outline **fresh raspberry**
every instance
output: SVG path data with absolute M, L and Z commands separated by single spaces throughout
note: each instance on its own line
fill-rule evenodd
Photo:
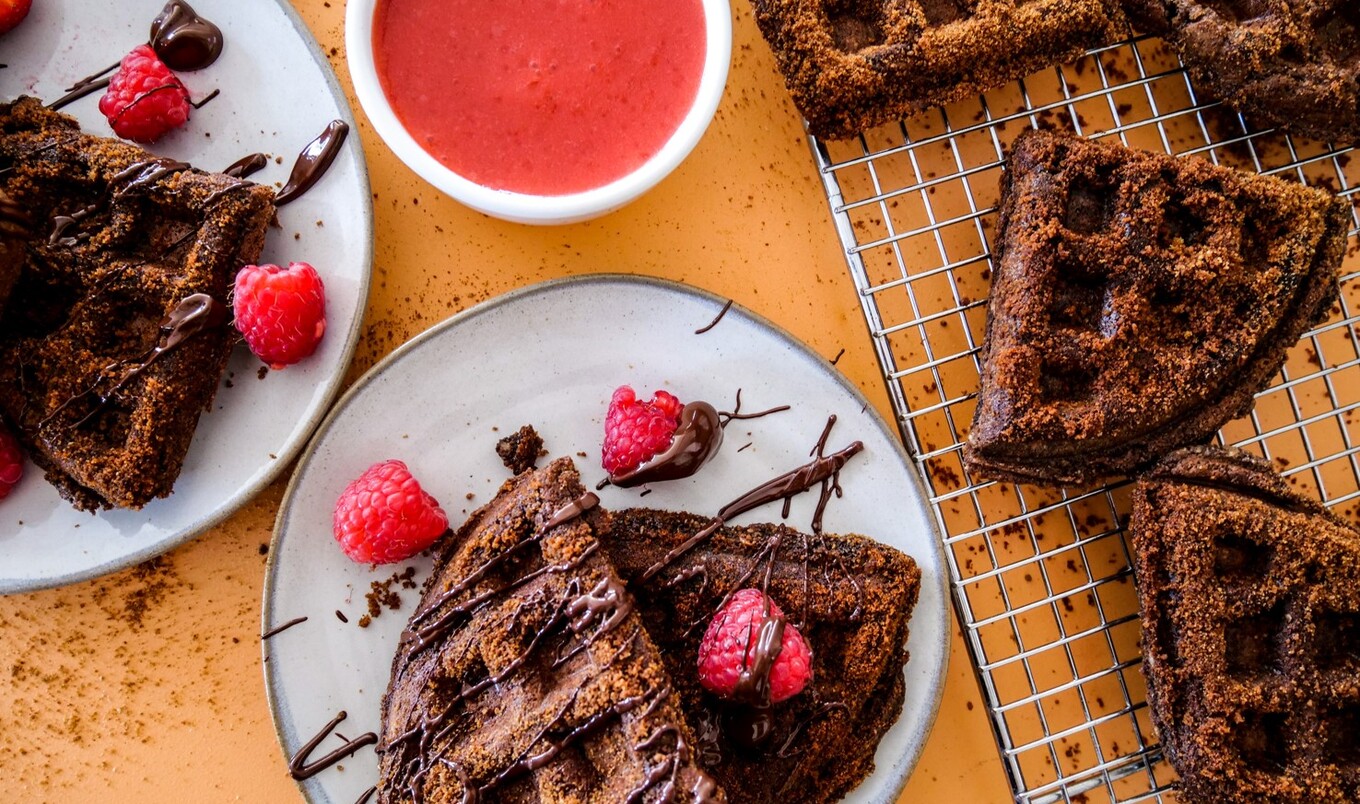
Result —
M 297 362 L 313 353 L 324 334 L 326 326 L 324 288 L 321 278 L 310 264 L 303 262 L 290 262 L 287 270 L 271 264 L 243 266 L 235 278 L 233 305 L 236 326 L 252 351 L 275 370 Z
M 747 690 L 738 690 L 739 682 L 744 672 L 749 672 L 755 662 L 760 631 L 766 620 L 765 606 L 767 598 L 759 589 L 747 588 L 736 592 L 712 620 L 700 645 L 698 668 L 700 684 L 706 689 L 724 698 L 740 698 L 748 703 L 765 704 L 764 695 L 758 686 Z M 785 621 L 781 646 L 769 673 L 768 703 L 777 703 L 797 695 L 811 679 L 811 655 L 808 646 L 795 626 Z M 769 620 L 784 620 L 784 615 L 773 599 L 769 599 Z
M 6 430 L 0 425 L 0 500 L 6 498 L 22 477 L 24 459 L 17 440 Z
M 631 471 L 668 447 L 678 426 L 683 404 L 674 396 L 664 391 L 657 391 L 650 402 L 638 401 L 632 387 L 620 386 L 614 393 L 605 420 L 605 436 L 602 451 L 602 466 L 611 476 Z
M 401 460 L 389 460 L 375 464 L 347 486 L 337 501 L 333 518 L 333 533 L 345 554 L 358 563 L 379 564 L 402 561 L 428 548 L 448 527 L 447 516 L 433 497 L 424 491 Z
M 99 107 L 118 136 L 141 143 L 151 143 L 188 120 L 190 112 L 189 94 L 182 83 L 158 57 L 149 45 L 139 45 L 122 58 L 118 71 L 112 76 L 107 90 L 99 102 Z
M 16 28 L 25 18 L 28 14 L 31 6 L 31 0 L 0 0 L 0 34 L 6 33 Z

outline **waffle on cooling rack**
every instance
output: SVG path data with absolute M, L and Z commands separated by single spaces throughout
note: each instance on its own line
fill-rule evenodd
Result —
M 1196 158 L 1178 159 L 1052 132 L 1027 131 L 1015 141 L 1005 172 L 982 362 L 980 394 L 964 457 L 970 470 L 987 477 L 1038 483 L 1085 482 L 1134 470 L 1177 447 L 1199 443 L 1252 405 L 1253 395 L 1268 384 L 1301 334 L 1326 314 L 1338 294 L 1336 273 L 1345 252 L 1350 206 L 1326 192 L 1278 179 L 1233 171 Z
M 877 743 L 901 714 L 908 622 L 919 592 L 920 572 L 912 558 L 861 536 L 808 535 L 776 524 L 724 527 L 646 582 L 639 578 L 673 549 L 710 524 L 710 519 L 693 514 L 630 508 L 601 515 L 600 539 L 621 575 L 635 590 L 650 633 L 662 650 L 682 707 L 697 731 L 705 770 L 713 775 L 734 804 L 771 804 L 794 801 L 813 804 L 838 800 L 871 772 Z M 813 659 L 811 689 L 763 713 L 713 697 L 701 688 L 694 669 L 705 627 L 727 595 L 744 586 L 760 586 L 767 568 L 771 571 L 768 590 L 810 645 Z M 752 731 L 763 733 L 763 741 L 752 745 Z
M 1131 526 L 1143 625 L 1144 662 L 1151 712 L 1167 757 L 1181 776 L 1182 799 L 1193 804 L 1340 802 L 1360 800 L 1360 531 L 1289 489 L 1265 462 L 1240 452 L 1197 447 L 1173 454 L 1137 482 Z
M 525 471 L 506 482 L 496 497 L 441 544 L 433 575 L 400 643 L 383 709 L 378 802 L 444 802 L 477 801 L 591 804 L 727 801 L 698 766 L 695 737 L 684 719 L 659 653 L 644 627 L 644 618 L 603 555 L 589 522 L 578 516 L 552 520 L 586 492 L 570 459 L 560 459 L 542 469 Z
M 1254 120 L 1326 141 L 1347 144 L 1360 141 L 1360 4 L 1352 0 L 1159 0 L 1166 11 L 1168 39 L 1173 42 L 1198 85 L 1205 88 Z
M 1078 56 L 1087 49 L 1115 40 L 1126 28 L 1116 0 L 844 0 L 753 0 L 757 22 L 771 47 L 795 102 L 815 135 L 834 138 L 851 136 L 871 127 L 995 88 L 1039 69 Z
M 48 478 L 77 508 L 139 507 L 172 491 L 201 413 L 211 404 L 233 343 L 227 295 L 237 268 L 258 258 L 273 210 L 272 191 L 249 182 L 202 172 L 119 141 L 82 134 L 73 119 L 46 109 L 34 97 L 0 105 L 0 193 L 11 201 L 0 205 L 0 226 L 9 233 L 0 243 L 0 285 L 6 273 L 18 273 L 0 327 L 0 413 Z

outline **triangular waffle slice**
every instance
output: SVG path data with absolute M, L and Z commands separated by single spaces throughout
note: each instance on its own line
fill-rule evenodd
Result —
M 599 515 L 600 541 L 640 602 L 647 628 L 662 650 L 682 707 L 696 728 L 704 767 L 726 791 L 731 801 L 746 804 L 786 803 L 817 804 L 838 800 L 873 770 L 874 752 L 887 729 L 898 719 L 903 700 L 908 624 L 920 588 L 920 572 L 912 558 L 861 536 L 811 536 L 780 525 L 725 526 L 668 564 L 665 556 L 710 524 L 712 520 L 691 514 L 632 508 Z M 719 699 L 701 688 L 696 671 L 700 643 L 707 627 L 727 595 L 745 587 L 761 588 L 766 570 L 771 573 L 767 592 L 805 637 L 812 652 L 812 681 L 801 693 L 764 711 Z M 644 581 L 650 567 L 666 566 Z M 767 735 L 757 743 L 748 735 L 758 732 Z
M 440 544 L 436 565 L 395 657 L 391 683 L 383 702 L 378 802 L 489 802 L 549 804 L 692 803 L 727 801 L 723 794 L 697 766 L 696 739 L 680 710 L 679 697 L 644 626 L 646 618 L 613 571 L 588 522 L 579 516 L 585 492 L 570 459 L 559 459 L 543 469 L 526 471 L 506 482 L 496 497 Z
M 0 217 L 0 286 L 8 273 L 15 279 L 0 324 L 0 413 L 48 478 L 77 508 L 139 507 L 172 491 L 201 413 L 210 406 L 234 342 L 228 293 L 238 267 L 257 260 L 273 210 L 273 191 L 249 182 L 202 172 L 120 141 L 82 134 L 73 119 L 46 109 L 34 98 L 0 105 Z
M 1353 0 L 1137 0 L 1148 5 L 1160 4 L 1169 28 L 1168 35 L 1197 83 L 1255 121 L 1338 144 L 1360 142 L 1360 4 Z
M 1166 756 L 1179 773 L 1185 802 L 1354 802 L 1360 799 L 1360 531 L 1292 490 L 1265 462 L 1237 451 L 1194 447 L 1172 454 L 1139 480 L 1134 493 L 1131 528 L 1143 626 L 1144 671 L 1152 715 Z
M 969 470 L 998 479 L 1045 483 L 1084 482 L 1133 471 L 1178 447 L 1203 442 L 1228 421 L 1250 409 L 1254 394 L 1269 383 L 1302 333 L 1325 316 L 1338 294 L 1336 273 L 1343 257 L 1350 218 L 1349 204 L 1324 191 L 1219 167 L 1197 158 L 1179 159 L 1053 132 L 1027 131 L 1015 141 L 1005 173 L 977 406 L 964 457 Z
M 758 25 L 771 47 L 794 100 L 814 134 L 824 137 L 849 137 L 874 126 L 981 93 L 1114 40 L 1125 30 L 1122 14 L 1117 0 L 824 0 L 752 0 Z

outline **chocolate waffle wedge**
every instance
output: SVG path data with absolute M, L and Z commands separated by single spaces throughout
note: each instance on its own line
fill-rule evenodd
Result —
M 839 800 L 874 769 L 873 755 L 882 736 L 898 718 L 903 701 L 908 623 L 920 589 L 920 571 L 911 557 L 861 536 L 807 535 L 780 525 L 725 526 L 670 563 L 666 555 L 711 524 L 709 519 L 691 514 L 632 508 L 595 515 L 602 545 L 638 599 L 648 631 L 662 650 L 681 706 L 696 729 L 704 768 L 725 789 L 730 801 L 754 804 L 795 801 L 810 804 Z M 768 570 L 768 594 L 797 626 L 812 650 L 812 682 L 800 695 L 764 709 L 718 699 L 700 687 L 696 667 L 704 631 L 726 597 L 743 587 L 761 587 Z
M 1126 28 L 1117 0 L 752 0 L 758 25 L 770 45 L 795 102 L 815 136 L 845 138 L 872 127 L 993 89 L 1044 67 L 1080 56 L 1086 50 L 1115 40 Z
M 1165 10 L 1169 38 L 1197 83 L 1255 121 L 1341 145 L 1360 141 L 1360 4 L 1352 0 L 1136 0 L 1151 5 L 1158 2 Z
M 1129 472 L 1178 447 L 1203 442 L 1229 420 L 1250 410 L 1254 394 L 1269 383 L 1302 333 L 1325 316 L 1338 295 L 1337 270 L 1344 255 L 1350 212 L 1345 200 L 1295 183 L 1229 170 L 1195 158 L 1178 159 L 1057 133 L 1027 130 L 1015 142 L 1004 174 L 978 402 L 964 455 L 969 471 L 997 479 L 1042 483 L 1084 482 Z
M 611 568 L 588 521 L 578 515 L 588 499 L 570 459 L 559 459 L 542 469 L 525 471 L 505 483 L 496 497 L 441 543 L 433 574 L 400 643 L 383 708 L 377 801 L 445 803 L 475 801 L 594 804 L 727 801 L 723 794 L 697 766 L 696 739 L 680 710 L 679 699 L 634 600 Z
M 1173 454 L 1140 479 L 1134 492 L 1131 527 L 1143 626 L 1143 666 L 1151 713 L 1166 756 L 1181 776 L 1182 801 L 1205 804 L 1360 802 L 1360 531 L 1294 491 L 1264 462 L 1240 452 L 1196 447 Z
M 172 491 L 201 413 L 210 406 L 233 344 L 228 293 L 239 266 L 257 260 L 273 210 L 272 191 L 247 181 L 201 172 L 122 142 L 81 133 L 74 119 L 45 109 L 35 98 L 0 105 L 0 200 L 0 224 L 10 235 L 0 254 L 16 277 L 0 328 L 0 413 L 53 484 L 78 508 L 139 507 Z

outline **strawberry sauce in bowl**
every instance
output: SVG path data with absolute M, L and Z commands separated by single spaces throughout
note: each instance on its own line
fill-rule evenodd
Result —
M 731 48 L 730 10 L 726 0 L 669 0 L 663 3 L 639 3 L 633 0 L 349 0 L 346 36 L 350 67 L 359 99 L 379 134 L 407 165 L 453 198 L 492 216 L 528 223 L 565 223 L 593 217 L 625 205 L 661 180 L 690 152 L 711 120 L 725 83 Z

